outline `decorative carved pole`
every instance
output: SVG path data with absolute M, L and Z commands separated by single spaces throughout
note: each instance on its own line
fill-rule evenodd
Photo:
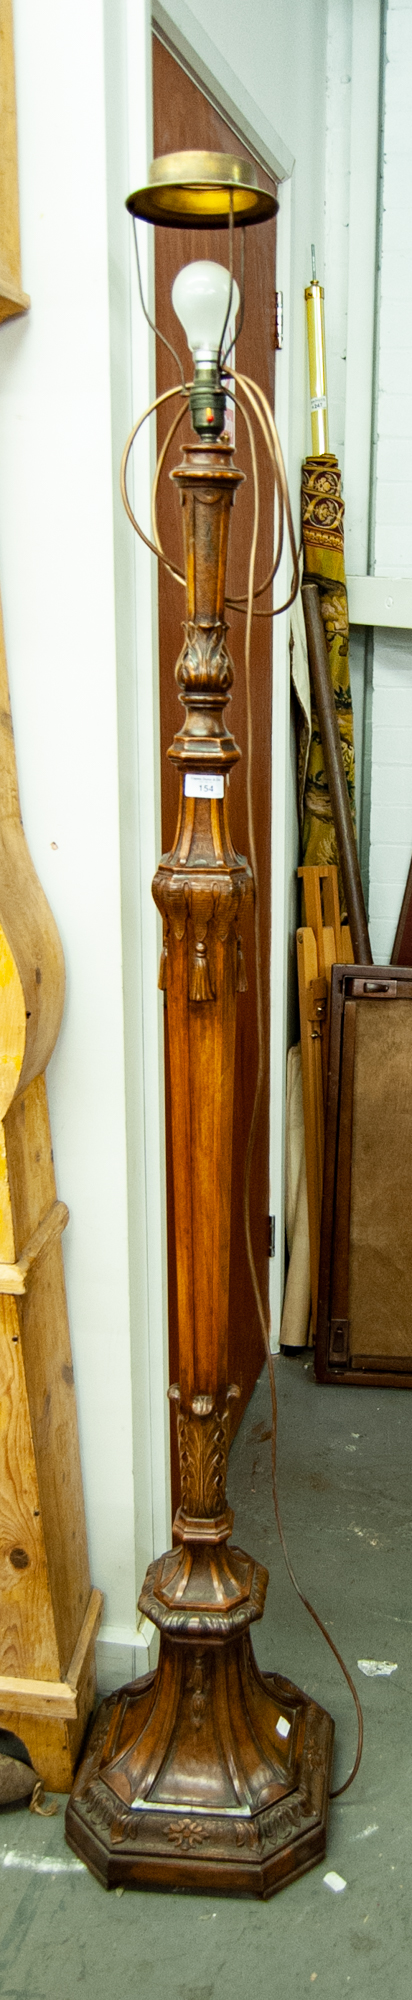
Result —
M 224 592 L 230 509 L 242 474 L 234 470 L 228 446 L 188 447 L 182 469 L 173 474 L 181 493 L 187 577 L 187 620 L 185 642 L 175 673 L 186 720 L 169 753 L 180 774 L 179 814 L 174 848 L 160 864 L 152 889 L 163 918 L 163 950 L 159 983 L 167 990 L 169 1032 L 176 1225 L 180 1382 L 169 1393 L 176 1400 L 182 1496 L 174 1530 L 183 1544 L 174 1587 L 180 1603 L 195 1591 L 199 1562 L 203 1571 L 207 1552 L 211 1607 L 233 1600 L 237 1590 L 223 1550 L 233 1521 L 225 1503 L 230 1400 L 239 1390 L 227 1385 L 230 1213 L 236 994 L 246 986 L 240 935 L 242 905 L 252 895 L 252 878 L 247 862 L 235 853 L 229 832 L 225 779 L 240 753 L 225 726 L 224 713 L 234 674 L 226 643 Z M 206 796 L 215 775 L 220 779 L 221 798 Z
M 329 1717 L 288 1682 L 258 1672 L 248 1629 L 263 1610 L 268 1572 L 241 1551 L 226 1547 L 234 1520 L 225 1493 L 231 1398 L 239 1391 L 227 1383 L 230 1205 L 236 994 L 246 988 L 240 933 L 242 909 L 253 888 L 248 862 L 233 851 L 224 782 L 239 753 L 223 717 L 233 678 L 224 618 L 226 560 L 230 510 L 242 474 L 233 467 L 229 445 L 209 443 L 187 447 L 181 468 L 174 472 L 182 500 L 187 576 L 187 626 L 176 676 L 186 717 L 169 753 L 180 773 L 180 804 L 174 848 L 161 862 L 152 889 L 164 922 L 160 983 L 167 993 L 170 1050 L 178 1292 L 180 1381 L 169 1391 L 177 1409 L 182 1498 L 174 1524 L 177 1546 L 150 1565 L 138 1605 L 161 1630 L 158 1672 L 103 1704 L 67 1812 L 68 1841 L 109 1887 L 120 1881 L 246 1890 L 265 1895 L 323 1854 L 333 1727 Z

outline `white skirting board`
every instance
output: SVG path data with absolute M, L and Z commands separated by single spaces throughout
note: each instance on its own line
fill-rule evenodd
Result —
M 157 1663 L 158 1651 L 158 1632 L 147 1618 L 143 1617 L 135 1630 L 121 1627 L 108 1626 L 100 1632 L 96 1647 L 97 1690 L 100 1697 L 114 1692 L 126 1683 L 140 1678 L 154 1669 Z

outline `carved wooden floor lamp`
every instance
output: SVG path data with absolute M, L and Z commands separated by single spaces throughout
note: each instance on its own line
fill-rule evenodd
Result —
M 186 559 L 187 625 L 176 677 L 186 717 L 169 753 L 180 774 L 180 806 L 174 848 L 160 863 L 152 890 L 164 922 L 160 985 L 167 985 L 178 1284 L 180 1381 L 169 1392 L 176 1404 L 182 1498 L 174 1524 L 176 1546 L 149 1567 L 139 1604 L 161 1632 L 158 1670 L 103 1703 L 66 1813 L 68 1842 L 108 1887 L 123 1883 L 270 1894 L 324 1854 L 333 1726 L 330 1717 L 289 1682 L 258 1670 L 251 1647 L 250 1624 L 263 1613 L 268 1572 L 229 1542 L 234 1520 L 225 1494 L 231 1399 L 239 1392 L 227 1383 L 230 1200 L 236 995 L 246 989 L 239 929 L 245 900 L 254 894 L 249 864 L 233 850 L 228 821 L 226 780 L 239 753 L 223 719 L 234 674 L 225 641 L 225 575 L 230 511 L 242 474 L 233 465 L 230 445 L 223 439 L 226 391 L 224 342 L 233 300 L 233 226 L 266 219 L 275 210 L 274 198 L 260 190 L 251 164 L 224 156 L 184 154 L 154 161 L 148 188 L 129 198 L 130 212 L 156 222 L 220 227 L 229 222 L 230 274 L 214 264 L 192 264 L 177 278 L 173 296 L 196 360 L 189 404 L 198 441 L 185 449 L 181 466 L 172 474 L 181 495 Z M 260 390 L 240 379 L 245 396 L 259 404 Z M 266 429 L 274 423 L 266 403 Z

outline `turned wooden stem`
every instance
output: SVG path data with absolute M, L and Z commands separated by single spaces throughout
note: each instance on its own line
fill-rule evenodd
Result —
M 174 848 L 161 862 L 152 889 L 163 918 L 163 947 L 160 982 L 167 993 L 178 1294 L 180 1419 L 178 1425 L 185 1508 L 190 1516 L 212 1517 L 222 1513 L 222 1468 L 227 1456 L 227 1365 L 231 1184 L 236 994 L 246 986 L 240 938 L 240 921 L 245 900 L 252 895 L 252 877 L 247 863 L 233 848 L 227 815 L 226 775 L 240 754 L 226 727 L 223 711 L 230 697 L 233 669 L 227 649 L 224 616 L 225 582 L 230 510 L 241 475 L 232 465 L 230 447 L 220 445 L 187 448 L 182 465 L 171 475 L 179 487 L 183 513 L 187 575 L 187 627 L 175 675 L 186 718 L 168 753 L 180 770 L 180 801 Z M 190 797 L 184 788 L 187 774 L 206 780 L 219 773 L 222 797 Z M 213 1478 L 205 1471 L 208 1450 L 214 1460 Z

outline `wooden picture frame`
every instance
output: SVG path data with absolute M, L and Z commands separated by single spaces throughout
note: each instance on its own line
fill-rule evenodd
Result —
M 315 1365 L 317 1381 L 362 1385 L 412 1387 L 412 1024 L 412 973 L 406 968 L 335 965 L 332 973 L 331 1016 Z

